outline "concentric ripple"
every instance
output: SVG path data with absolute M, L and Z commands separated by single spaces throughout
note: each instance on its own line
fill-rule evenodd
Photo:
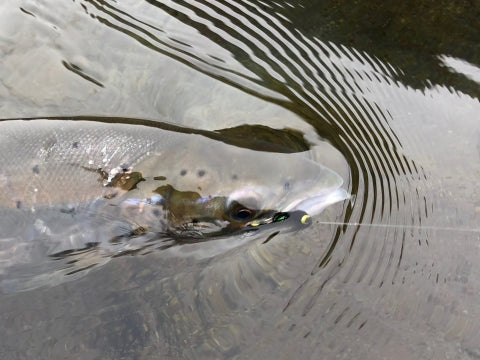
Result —
M 408 234 L 420 228 L 432 205 L 424 193 L 426 177 L 423 168 L 403 153 L 401 142 L 390 126 L 391 117 L 387 109 L 369 95 L 373 89 L 387 86 L 400 86 L 393 79 L 397 73 L 394 68 L 354 49 L 302 35 L 290 21 L 275 11 L 274 7 L 262 2 L 248 1 L 227 2 L 221 1 L 150 1 L 138 3 L 135 17 L 129 13 L 127 4 L 120 5 L 115 2 L 90 0 L 82 2 L 86 12 L 102 23 L 127 35 L 149 48 L 167 55 L 211 76 L 257 96 L 279 104 L 298 114 L 315 128 L 320 136 L 333 144 L 346 158 L 350 167 L 350 190 L 356 201 L 348 206 L 341 222 L 360 225 L 339 225 L 329 247 L 320 258 L 318 264 L 319 268 L 328 268 L 326 278 L 330 278 L 342 263 L 345 281 L 366 282 L 380 286 L 385 282 L 395 282 L 397 270 L 401 264 L 405 246 L 418 246 Z M 415 237 L 422 245 L 427 235 L 417 230 Z M 356 255 L 347 259 L 352 252 Z
M 152 251 L 143 261 L 120 260 L 122 276 L 115 267 L 107 267 L 78 288 L 68 284 L 78 301 L 65 291 L 66 303 L 80 304 L 89 297 L 95 299 L 104 319 L 100 327 L 94 311 L 90 321 L 76 306 L 71 307 L 86 330 L 76 327 L 74 333 L 104 334 L 104 323 L 117 325 L 109 339 L 90 342 L 90 348 L 125 349 L 114 353 L 119 358 L 141 351 L 145 358 L 167 357 L 184 358 L 373 358 L 437 358 L 448 352 L 479 355 L 478 338 L 480 310 L 478 306 L 478 245 L 479 193 L 474 181 L 480 174 L 477 141 L 468 133 L 478 129 L 478 100 L 456 89 L 429 83 L 416 87 L 436 69 L 418 78 L 368 53 L 324 37 L 322 29 L 300 30 L 299 17 L 293 15 L 303 2 L 247 0 L 230 1 L 216 0 L 76 0 L 62 3 L 62 10 L 72 16 L 64 21 L 44 2 L 19 0 L 21 17 L 46 25 L 54 34 L 43 59 L 51 53 L 63 76 L 54 82 L 75 84 L 58 106 L 54 100 L 48 116 L 80 120 L 96 116 L 95 121 L 138 123 L 149 126 L 166 113 L 190 131 L 237 145 L 236 135 L 253 138 L 261 128 L 274 139 L 295 132 L 286 145 L 290 152 L 310 149 L 320 163 L 329 157 L 319 150 L 320 139 L 330 143 L 348 166 L 342 174 L 352 201 L 330 207 L 306 230 L 292 235 L 274 233 L 264 240 L 203 260 L 192 258 L 184 246 L 172 257 Z M 478 65 L 447 53 L 434 55 L 418 69 L 437 62 L 470 85 L 478 85 Z M 269 118 L 230 107 L 246 108 L 256 101 L 282 109 Z M 21 108 L 23 90 L 7 110 Z M 220 116 L 212 117 L 204 104 L 218 106 Z M 88 44 L 105 45 L 105 49 L 84 49 Z M 109 287 L 104 285 L 112 278 L 120 282 Z M 232 121 L 228 118 L 236 109 L 239 115 Z M 84 296 L 98 290 L 103 296 Z M 345 20 L 333 14 L 326 19 Z M 132 344 L 122 344 L 126 338 L 133 338 Z M 57 329 L 54 318 L 47 326 Z M 67 309 L 61 320 L 70 316 Z

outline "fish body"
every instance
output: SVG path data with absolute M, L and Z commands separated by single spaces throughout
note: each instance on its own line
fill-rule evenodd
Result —
M 0 275 L 7 267 L 32 262 L 40 264 L 39 259 L 77 254 L 92 248 L 100 249 L 105 256 L 135 249 L 135 242 L 148 243 L 155 238 L 172 239 L 176 242 L 202 241 L 246 229 L 253 229 L 282 220 L 294 212 L 319 213 L 328 205 L 345 199 L 349 196 L 341 186 L 343 181 L 336 173 L 298 154 L 285 154 L 261 152 L 237 147 L 196 134 L 182 133 L 139 125 L 100 123 L 92 121 L 44 120 L 10 120 L 0 122 Z

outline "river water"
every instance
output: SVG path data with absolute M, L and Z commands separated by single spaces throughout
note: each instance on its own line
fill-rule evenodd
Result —
M 93 117 L 105 122 L 166 122 L 187 128 L 236 136 L 238 146 L 250 147 L 252 138 L 289 147 L 293 151 L 309 150 L 312 157 L 341 175 L 351 200 L 330 206 L 305 230 L 279 235 L 267 243 L 255 240 L 229 251 L 207 257 L 165 255 L 161 252 L 118 258 L 81 278 L 55 286 L 14 293 L 0 293 L 0 358 L 5 359 L 53 359 L 72 358 L 105 359 L 304 359 L 325 358 L 392 359 L 479 359 L 480 319 L 480 193 L 476 182 L 480 175 L 480 90 L 479 3 L 459 1 L 447 5 L 431 1 L 418 4 L 299 1 L 277 2 L 246 0 L 237 1 L 73 0 L 13 0 L 0 4 L 0 118 L 5 119 L 67 118 L 72 120 Z

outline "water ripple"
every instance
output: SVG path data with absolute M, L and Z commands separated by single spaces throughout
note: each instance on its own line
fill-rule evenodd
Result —
M 422 225 L 432 206 L 430 199 L 424 192 L 427 175 L 422 167 L 404 153 L 401 141 L 390 125 L 392 118 L 385 106 L 372 99 L 371 92 L 386 87 L 404 87 L 395 78 L 399 70 L 367 54 L 353 48 L 305 36 L 285 17 L 265 3 L 253 1 L 224 2 L 220 1 L 159 1 L 133 2 L 127 6 L 111 1 L 82 1 L 86 12 L 103 24 L 119 31 L 152 50 L 165 54 L 191 67 L 256 96 L 276 103 L 296 113 L 313 126 L 321 137 L 331 142 L 345 157 L 350 167 L 350 190 L 356 200 L 346 207 L 342 222 L 360 225 L 339 225 L 313 272 L 326 268 L 324 277 L 327 281 L 342 268 L 344 282 L 365 282 L 379 286 L 387 282 L 394 282 L 402 262 L 402 257 L 406 246 L 416 246 L 409 234 L 410 230 Z M 425 233 L 420 231 L 412 237 L 419 240 L 420 245 L 428 241 Z M 136 16 L 132 15 L 126 8 L 136 5 Z
M 343 156 L 349 165 L 345 179 L 353 200 L 331 218 L 320 217 L 312 227 L 315 231 L 292 237 L 298 241 L 314 236 L 315 246 L 308 247 L 300 242 L 289 248 L 277 239 L 242 250 L 241 256 L 219 257 L 197 272 L 193 269 L 158 281 L 158 289 L 150 288 L 154 298 L 164 300 L 159 318 L 166 335 L 179 344 L 194 337 L 207 359 L 215 354 L 214 348 L 230 356 L 241 351 L 238 344 L 254 344 L 251 357 L 260 357 L 263 340 L 285 340 L 281 349 L 299 349 L 304 341 L 317 348 L 322 347 L 316 342 L 332 343 L 338 347 L 356 341 L 360 331 L 368 332 L 373 343 L 400 336 L 404 343 L 412 343 L 409 325 L 416 325 L 417 303 L 424 316 L 422 320 L 450 326 L 464 315 L 448 313 L 448 300 L 440 299 L 440 291 L 453 297 L 459 293 L 440 287 L 450 282 L 452 275 L 463 271 L 463 254 L 454 254 L 456 262 L 440 265 L 439 256 L 449 256 L 449 247 L 441 244 L 456 228 L 445 221 L 455 217 L 441 207 L 447 202 L 438 191 L 435 168 L 430 166 L 431 157 L 424 143 L 427 130 L 417 133 L 408 116 L 422 118 L 422 113 L 410 114 L 413 96 L 422 96 L 421 101 L 441 93 L 460 96 L 455 90 L 430 85 L 421 92 L 402 83 L 403 71 L 363 51 L 302 32 L 288 17 L 288 11 L 293 5 L 252 0 L 226 1 L 215 0 L 183 1 L 130 0 L 119 3 L 113 0 L 84 0 L 76 3 L 89 21 L 115 31 L 134 44 L 177 61 L 212 78 L 290 110 L 315 129 L 317 135 L 332 144 Z M 441 54 L 440 61 L 454 72 L 476 81 L 475 65 Z M 109 87 L 109 83 L 80 67 L 75 61 L 65 60 L 64 66 L 95 85 Z M 469 228 L 467 218 L 464 235 L 458 237 L 458 242 L 474 248 L 478 230 Z M 429 318 L 431 301 L 437 297 L 436 309 L 446 309 L 442 319 Z M 25 6 L 19 10 L 34 21 L 41 18 L 36 8 Z M 396 316 L 410 319 L 393 327 L 389 321 Z M 240 331 L 239 324 L 253 328 L 251 334 Z M 342 341 L 334 342 L 339 335 L 333 328 L 341 328 Z M 291 149 L 304 150 L 305 146 Z

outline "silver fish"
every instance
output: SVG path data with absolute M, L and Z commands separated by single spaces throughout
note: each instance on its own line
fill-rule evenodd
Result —
M 343 181 L 339 175 L 299 154 L 285 154 L 262 152 L 241 148 L 210 139 L 202 135 L 181 133 L 139 125 L 101 123 L 92 121 L 44 120 L 10 120 L 0 122 L 0 274 L 5 280 L 8 268 L 13 268 L 26 278 L 35 270 L 36 278 L 47 276 L 34 284 L 52 283 L 48 274 L 52 272 L 48 259 L 75 256 L 75 263 L 83 263 L 78 269 L 83 270 L 99 263 L 97 255 L 91 262 L 86 261 L 94 250 L 104 261 L 119 254 L 129 253 L 152 245 L 155 239 L 175 244 L 201 241 L 247 230 L 255 230 L 265 225 L 273 226 L 295 214 L 303 215 L 296 220 L 305 219 L 307 215 L 316 215 L 329 205 L 348 198 L 347 192 L 341 188 Z M 23 272 L 21 264 L 29 264 L 29 271 Z M 78 270 L 67 270 L 63 274 L 72 274 Z

